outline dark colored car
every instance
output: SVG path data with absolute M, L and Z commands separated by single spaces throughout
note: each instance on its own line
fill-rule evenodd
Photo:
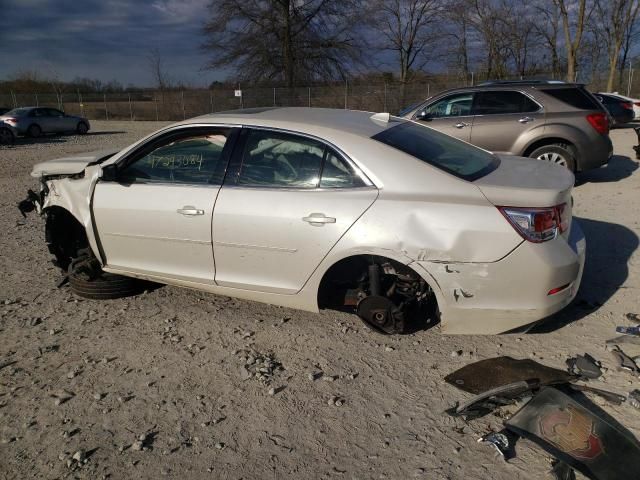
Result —
M 608 134 L 610 117 L 599 101 L 581 85 L 554 81 L 528 81 L 508 82 L 502 81 L 445 91 L 430 98 L 418 105 L 401 113 L 403 117 L 417 121 L 435 129 L 495 153 L 530 157 L 564 166 L 573 171 L 583 171 L 599 167 L 608 162 L 612 152 L 612 145 Z
M 633 102 L 632 102 L 612 94 L 597 93 L 593 96 L 600 101 L 611 116 L 615 125 L 624 124 L 634 120 L 634 115 Z

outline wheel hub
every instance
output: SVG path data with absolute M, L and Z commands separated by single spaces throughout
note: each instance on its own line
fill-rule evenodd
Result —
M 357 314 L 368 326 L 381 333 L 391 334 L 400 333 L 404 330 L 404 316 L 402 312 L 391 300 L 386 297 L 373 295 L 364 298 L 358 303 L 357 310 Z

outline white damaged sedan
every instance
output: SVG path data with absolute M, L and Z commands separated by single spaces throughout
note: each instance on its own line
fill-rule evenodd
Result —
M 536 322 L 562 309 L 574 298 L 580 283 L 585 257 L 585 240 L 579 225 L 571 219 L 573 176 L 567 169 L 532 159 L 500 157 L 410 121 L 383 114 L 328 109 L 272 108 L 219 113 L 191 119 L 162 129 L 119 152 L 102 152 L 36 164 L 31 175 L 40 179 L 42 188 L 21 205 L 23 212 L 35 208 L 46 217 L 46 242 L 76 295 L 104 299 L 137 293 L 143 280 L 186 287 L 234 297 L 311 311 L 327 308 L 355 311 L 369 326 L 387 333 L 402 333 L 439 317 L 444 333 L 501 333 Z

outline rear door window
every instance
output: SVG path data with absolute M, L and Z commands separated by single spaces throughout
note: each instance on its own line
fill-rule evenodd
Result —
M 587 110 L 601 110 L 601 108 L 588 92 L 587 92 L 582 88 L 551 88 L 549 89 L 542 89 L 543 92 L 564 103 L 578 109 Z
M 530 98 L 518 91 L 484 91 L 477 92 L 473 109 L 474 115 L 510 114 L 517 113 L 531 113 L 539 110 L 540 106 Z
M 305 137 L 283 133 L 264 130 L 251 130 L 245 148 L 237 184 L 245 186 L 266 187 L 314 188 L 318 186 L 325 147 L 322 143 Z

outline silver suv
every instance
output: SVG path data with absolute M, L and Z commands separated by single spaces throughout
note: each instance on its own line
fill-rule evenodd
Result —
M 445 91 L 428 99 L 423 103 L 405 110 L 400 115 L 407 118 L 423 122 L 430 127 L 498 154 L 508 154 L 536 158 L 565 166 L 572 171 L 583 171 L 599 167 L 608 162 L 612 152 L 612 146 L 609 136 L 609 117 L 601 104 L 581 85 L 558 82 L 536 81 L 530 82 L 492 82 L 477 86 Z

